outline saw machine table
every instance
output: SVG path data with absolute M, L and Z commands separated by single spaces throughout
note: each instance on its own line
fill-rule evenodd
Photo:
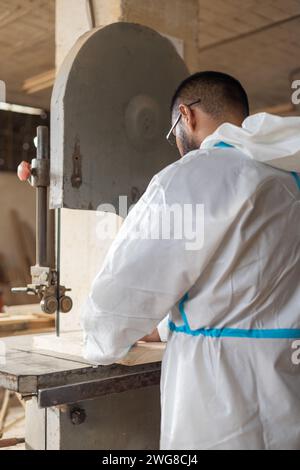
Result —
M 74 449 L 154 449 L 159 447 L 160 407 L 159 387 L 161 366 L 160 362 L 128 366 L 117 364 L 109 366 L 95 366 L 79 358 L 64 355 L 50 351 L 37 351 L 32 349 L 33 335 L 14 338 L 5 338 L 1 340 L 0 370 L 0 386 L 19 393 L 26 398 L 26 426 L 25 435 L 27 448 L 37 450 Z

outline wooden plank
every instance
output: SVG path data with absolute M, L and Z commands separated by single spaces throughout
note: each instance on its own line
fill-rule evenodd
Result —
M 53 331 L 55 324 L 55 315 L 48 315 L 42 312 L 39 304 L 29 305 L 11 306 L 5 308 L 5 313 L 0 314 L 0 337 L 4 337 L 12 334 L 14 335 L 27 334 L 30 332 L 36 333 Z
M 0 338 L 7 337 L 7 335 L 11 336 L 12 337 L 16 337 L 20 338 L 20 337 L 25 335 L 40 334 L 49 333 L 53 332 L 54 328 L 55 327 L 51 326 L 49 327 L 35 328 L 37 327 L 25 329 L 7 332 L 2 334 L 1 332 L 0 334 Z
M 83 355 L 83 333 L 79 331 L 71 332 L 63 333 L 60 337 L 56 337 L 55 334 L 36 336 L 33 339 L 33 350 L 51 351 L 51 353 L 58 353 L 72 356 L 84 360 Z M 125 358 L 117 361 L 118 364 L 122 364 L 128 366 L 134 366 L 140 364 L 144 364 L 156 362 L 161 362 L 165 348 L 165 343 L 149 343 L 139 342 L 133 346 Z
M 0 412 L 0 437 L 2 437 L 3 429 L 5 420 L 8 410 L 9 406 L 10 392 L 6 390 L 4 394 L 4 396 L 1 407 Z
M 43 314 L 39 303 L 33 303 L 35 304 L 18 305 L 6 306 L 5 309 L 5 313 L 10 315 L 29 314 Z
M 0 442 L 0 448 L 2 448 L 2 450 L 5 450 L 5 448 L 13 447 L 19 444 L 24 443 L 25 443 L 25 438 L 10 438 L 8 439 L 1 439 Z
M 157 362 L 161 362 L 165 351 L 166 345 L 165 343 L 156 342 L 148 343 L 143 342 L 139 342 L 135 345 L 134 345 L 124 359 L 118 361 L 118 363 L 129 366 L 133 366 L 139 364 L 144 364 Z
M 52 325 L 55 319 L 53 315 L 48 315 L 48 316 L 41 314 L 33 314 L 17 315 L 13 315 L 1 314 L 0 317 L 0 330 L 2 326 L 12 326 L 16 324 L 17 323 L 28 323 L 33 324 L 31 323 L 42 324 L 48 324 Z
M 52 331 L 55 326 L 55 317 L 52 315 L 48 315 L 40 313 L 34 314 L 19 314 L 13 315 L 9 313 L 0 314 L 0 337 L 7 336 L 11 334 L 24 334 L 30 330 L 34 332 L 48 331 Z

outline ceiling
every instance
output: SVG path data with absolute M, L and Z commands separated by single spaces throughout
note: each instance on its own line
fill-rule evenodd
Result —
M 291 99 L 291 79 L 300 79 L 300 0 L 234 0 L 199 0 L 199 64 L 201 69 L 216 69 L 232 74 L 241 80 L 249 93 L 252 110 L 290 103 Z
M 199 69 L 221 70 L 233 74 L 242 81 L 249 93 L 252 110 L 290 103 L 291 90 L 290 86 L 291 78 L 300 78 L 300 0 L 210 0 L 181 0 L 188 2 L 199 2 L 199 33 L 198 37 Z M 34 80 L 37 75 L 45 74 L 44 79 L 51 81 L 55 60 L 55 0 L 0 0 L 0 79 L 7 82 L 7 101 L 16 103 L 49 108 L 51 88 L 30 93 L 24 90 L 24 82 Z
M 55 48 L 55 36 L 54 32 L 55 24 L 55 0 L 0 0 L 0 79 L 6 81 L 7 93 L 7 102 L 30 105 L 48 109 L 49 107 L 51 88 L 30 94 L 26 93 L 23 89 L 24 82 L 29 79 L 39 74 L 53 70 L 54 66 Z

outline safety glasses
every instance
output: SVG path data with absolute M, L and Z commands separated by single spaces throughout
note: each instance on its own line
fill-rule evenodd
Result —
M 182 117 L 182 115 L 180 111 L 179 113 L 171 128 L 166 137 L 167 141 L 172 145 L 176 145 L 176 135 L 175 131 L 176 127 L 180 121 Z M 201 99 L 199 99 L 189 104 L 186 104 L 187 107 L 190 107 L 201 102 Z

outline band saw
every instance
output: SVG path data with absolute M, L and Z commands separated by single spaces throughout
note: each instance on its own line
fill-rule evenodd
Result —
M 60 335 L 60 314 L 73 315 L 71 285 L 63 286 L 60 281 L 61 209 L 95 211 L 104 204 L 119 210 L 119 195 L 126 196 L 130 205 L 138 201 L 154 174 L 179 158 L 176 151 L 164 139 L 170 123 L 170 101 L 175 88 L 189 74 L 186 66 L 169 40 L 158 33 L 146 27 L 128 23 L 116 23 L 87 33 L 80 38 L 69 53 L 57 75 L 51 101 L 50 153 L 48 142 L 48 128 L 38 128 L 37 156 L 32 162 L 31 182 L 37 193 L 37 247 L 36 265 L 31 268 L 32 283 L 21 290 L 40 297 L 42 310 L 47 313 L 56 312 L 56 334 Z M 26 409 L 26 442 L 28 448 L 60 448 L 157 448 L 159 439 L 159 389 L 160 361 L 129 366 L 125 363 L 102 367 L 87 363 L 82 357 L 55 352 L 32 350 L 32 337 L 5 338 L 6 351 L 4 363 L 0 363 L 0 385 L 20 393 L 28 398 Z M 47 259 L 47 209 L 56 209 L 56 268 L 51 267 Z M 31 425 L 33 421 L 38 424 L 34 430 Z

